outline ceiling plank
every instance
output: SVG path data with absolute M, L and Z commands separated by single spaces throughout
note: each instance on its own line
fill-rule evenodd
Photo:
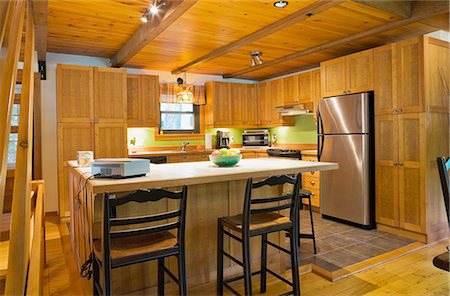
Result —
M 172 71 L 172 74 L 178 74 L 187 70 L 197 64 L 206 61 L 216 58 L 265 37 L 306 19 L 312 16 L 320 13 L 340 4 L 346 1 L 334 0 L 325 0 L 316 2 L 289 15 L 250 34 L 217 49 L 182 66 Z
M 388 12 L 401 17 L 404 18 L 410 18 L 412 13 L 412 1 L 391 1 L 369 0 L 353 0 L 353 2 L 359 3 L 364 5 L 378 9 L 383 11 Z
M 48 0 L 32 0 L 33 9 L 33 13 L 35 28 L 35 48 L 37 52 L 38 57 L 38 61 L 46 61 L 47 44 L 48 24 Z
M 415 4 L 412 15 L 410 18 L 393 21 L 366 31 L 360 32 L 350 36 L 299 51 L 293 53 L 270 61 L 265 62 L 262 64 L 246 68 L 230 74 L 223 75 L 224 78 L 233 78 L 264 68 L 272 66 L 294 59 L 314 53 L 360 39 L 373 35 L 379 34 L 393 29 L 411 24 L 423 19 L 432 17 L 438 15 L 448 13 L 449 9 L 448 3 L 444 1 L 431 2 L 422 2 Z
M 166 2 L 164 15 L 158 18 L 154 17 L 147 23 L 141 25 L 136 31 L 125 43 L 111 59 L 113 66 L 118 67 L 122 66 L 165 30 L 189 9 L 196 4 L 197 0 L 167 0 Z

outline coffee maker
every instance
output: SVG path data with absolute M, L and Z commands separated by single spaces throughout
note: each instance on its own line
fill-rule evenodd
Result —
M 230 132 L 217 131 L 216 140 L 216 148 L 218 149 L 225 148 L 229 148 L 230 140 Z

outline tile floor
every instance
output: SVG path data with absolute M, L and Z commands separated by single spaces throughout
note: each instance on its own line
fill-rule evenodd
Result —
M 325 269 L 332 272 L 382 254 L 413 243 L 416 241 L 375 230 L 365 230 L 323 218 L 319 213 L 313 213 L 314 222 L 316 237 L 317 255 L 314 256 L 312 239 L 301 239 L 300 250 L 300 265 L 312 263 Z M 302 233 L 310 233 L 311 231 L 309 212 L 303 209 L 300 214 L 300 229 Z

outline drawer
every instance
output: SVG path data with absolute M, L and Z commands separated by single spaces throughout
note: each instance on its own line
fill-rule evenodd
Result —
M 185 161 L 188 162 L 206 161 L 210 160 L 209 159 L 209 154 L 192 154 L 190 155 L 186 155 L 186 157 Z
M 308 188 L 313 189 L 318 191 L 320 187 L 320 180 L 318 177 L 314 177 L 307 175 L 302 175 L 302 187 L 304 188 Z
M 168 163 L 174 163 L 185 162 L 186 160 L 185 155 L 169 155 L 167 159 Z
M 317 162 L 317 156 L 314 156 L 302 155 L 302 160 L 305 161 Z M 303 173 L 303 176 L 315 177 L 319 177 L 320 176 L 319 172 L 309 172 L 307 173 Z
M 256 155 L 257 158 L 267 158 L 268 156 L 269 155 L 265 152 L 257 152 Z
M 305 186 L 304 189 L 307 190 L 311 191 L 311 202 L 312 206 L 316 207 L 320 207 L 320 192 L 318 188 L 316 189 L 308 187 Z M 308 204 L 308 200 L 306 199 L 304 199 L 302 200 L 303 204 Z

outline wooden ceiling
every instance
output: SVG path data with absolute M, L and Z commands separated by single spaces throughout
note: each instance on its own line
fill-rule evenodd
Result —
M 374 34 L 298 57 L 286 60 L 283 58 L 294 53 L 342 39 L 395 22 L 400 22 L 424 11 L 420 3 L 405 1 L 383 1 L 395 2 L 398 7 L 373 7 L 373 1 L 339 1 L 289 0 L 289 5 L 282 9 L 273 7 L 274 0 L 183 0 L 192 2 L 183 12 L 169 20 L 165 19 L 164 28 L 143 40 L 145 44 L 140 46 L 125 62 L 125 67 L 131 67 L 169 71 L 180 70 L 192 73 L 212 74 L 260 80 L 316 66 L 321 61 L 404 38 L 437 30 L 441 28 L 448 29 L 448 5 L 424 19 L 415 20 L 388 30 L 382 30 Z M 48 25 L 47 48 L 48 52 L 55 52 L 113 58 L 125 46 L 130 46 L 129 38 L 143 25 L 140 18 L 152 0 L 48 0 Z M 259 50 L 266 65 L 250 69 L 250 60 L 249 53 L 254 50 Z M 445 1 L 428 1 L 426 5 L 438 5 L 442 8 Z M 304 12 L 314 11 L 312 16 L 306 18 Z M 403 7 L 411 7 L 411 11 L 400 9 Z M 300 17 L 292 18 L 300 10 Z M 269 61 L 277 61 L 273 65 L 269 65 Z M 156 28 L 160 23 L 153 23 Z M 274 23 L 278 24 L 275 31 Z M 180 0 L 167 0 L 175 2 Z

